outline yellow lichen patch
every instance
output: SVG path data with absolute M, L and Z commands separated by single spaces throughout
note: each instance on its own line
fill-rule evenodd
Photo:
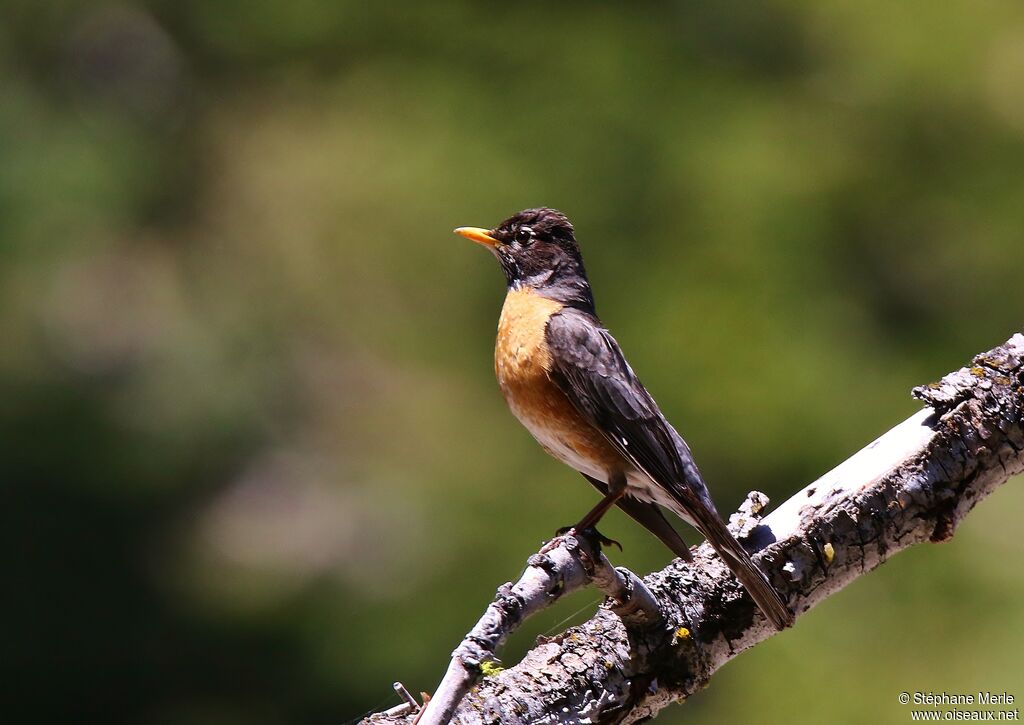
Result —
M 488 660 L 490 661 L 485 661 L 480 664 L 480 670 L 484 678 L 492 677 L 498 674 L 504 670 L 504 667 L 496 661 Z
M 823 552 L 826 564 L 831 564 L 835 555 L 834 546 L 829 542 L 824 544 L 823 548 Z
M 685 640 L 691 638 L 691 633 L 689 629 L 685 627 L 680 627 L 673 633 L 672 646 L 676 645 L 680 640 Z
M 986 371 L 983 367 L 975 366 L 970 369 L 971 374 L 977 377 L 986 377 Z

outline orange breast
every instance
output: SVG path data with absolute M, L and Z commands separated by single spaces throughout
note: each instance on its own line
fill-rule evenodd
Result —
M 500 318 L 495 353 L 495 369 L 500 388 L 512 412 L 550 454 L 578 470 L 602 480 L 607 480 L 608 474 L 623 470 L 623 461 L 598 431 L 585 420 L 550 378 L 551 356 L 544 339 L 548 319 L 562 308 L 561 304 L 538 295 L 528 290 L 521 289 L 508 292 Z

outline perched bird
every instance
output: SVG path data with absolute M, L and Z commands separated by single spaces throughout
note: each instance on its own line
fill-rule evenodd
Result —
M 549 454 L 578 471 L 603 494 L 603 499 L 572 528 L 579 531 L 591 528 L 616 504 L 684 560 L 693 560 L 688 548 L 657 506 L 662 506 L 700 530 L 777 629 L 791 625 L 794 618 L 774 588 L 721 520 L 689 449 L 627 363 L 618 344 L 599 319 L 572 224 L 563 213 L 545 207 L 518 212 L 493 229 L 461 227 L 454 232 L 487 247 L 497 259 L 507 279 L 508 290 L 499 321 L 495 353 L 496 379 L 512 412 Z

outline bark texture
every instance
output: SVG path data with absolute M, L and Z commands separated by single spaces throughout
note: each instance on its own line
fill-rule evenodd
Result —
M 677 561 L 643 579 L 643 587 L 629 571 L 613 569 L 589 541 L 567 540 L 531 563 L 519 584 L 503 586 L 482 620 L 455 652 L 448 674 L 425 713 L 406 705 L 369 717 L 368 722 L 442 722 L 477 723 L 626 723 L 645 719 L 707 686 L 713 673 L 734 656 L 776 633 L 707 543 L 696 548 L 692 565 Z M 762 520 L 758 514 L 766 499 L 754 492 L 730 524 L 798 616 L 905 547 L 926 541 L 947 541 L 973 506 L 1011 476 L 1024 470 L 1024 335 L 1016 334 L 1005 344 L 975 357 L 972 364 L 934 383 L 913 389 L 913 394 L 928 406 L 810 485 Z M 567 591 L 595 580 L 610 598 L 591 620 L 537 646 L 517 666 L 483 678 L 482 663 L 523 617 Z M 543 582 L 527 591 L 519 585 L 539 577 Z

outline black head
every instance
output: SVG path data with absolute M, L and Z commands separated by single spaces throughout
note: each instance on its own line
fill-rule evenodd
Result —
M 528 287 L 547 297 L 572 305 L 593 309 L 593 301 L 579 248 L 574 236 L 573 226 L 565 215 L 555 209 L 537 208 L 522 211 L 508 218 L 492 230 L 464 227 L 454 230 L 459 234 L 488 247 L 498 259 L 505 274 L 510 288 Z

